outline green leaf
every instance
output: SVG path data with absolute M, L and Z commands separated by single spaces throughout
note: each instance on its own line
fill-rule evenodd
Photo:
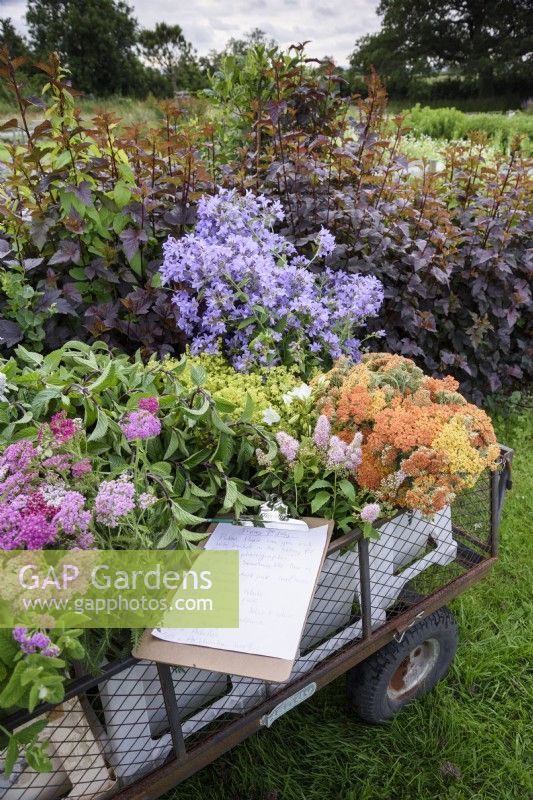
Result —
M 338 485 L 341 491 L 344 495 L 350 502 L 355 504 L 356 500 L 356 494 L 354 485 L 346 479 L 342 479 Z
M 166 549 L 169 545 L 182 542 L 182 526 L 174 521 L 173 520 L 167 529 L 157 541 L 156 547 L 159 549 Z
M 183 539 L 187 542 L 199 542 L 206 539 L 209 534 L 205 532 L 193 532 L 186 529 L 182 529 L 182 535 Z
M 46 728 L 48 723 L 46 719 L 41 719 L 17 731 L 16 738 L 19 743 L 28 744 L 37 739 L 38 735 Z
M 190 456 L 180 463 L 186 468 L 191 469 L 201 463 L 201 462 L 210 460 L 212 449 L 207 447 L 197 451 Z
M 164 460 L 166 460 L 172 456 L 175 453 L 179 446 L 180 442 L 179 438 L 176 432 L 173 430 L 171 434 L 170 440 L 164 455 Z
M 366 539 L 373 540 L 379 540 L 380 534 L 378 530 L 373 527 L 372 523 L 363 521 L 362 526 L 363 534 Z
M 119 208 L 121 208 L 126 205 L 129 201 L 131 197 L 131 192 L 130 190 L 123 181 L 118 181 L 113 190 L 113 196 L 116 203 Z
M 172 474 L 172 465 L 165 461 L 161 461 L 150 465 L 149 471 L 157 476 L 168 477 Z
M 191 379 L 196 386 L 200 386 L 204 385 L 207 379 L 207 372 L 202 366 L 198 365 L 193 365 L 190 370 Z
M 182 411 L 186 416 L 196 418 L 202 417 L 206 414 L 210 407 L 209 399 L 205 398 L 202 404 L 199 408 L 191 408 L 183 407 Z
M 294 467 L 293 472 L 294 480 L 297 485 L 302 482 L 304 475 L 304 469 L 303 465 L 299 462 L 297 462 Z
M 116 384 L 114 361 L 110 360 L 98 378 L 92 383 L 88 385 L 87 390 L 92 394 L 96 393 Z
M 42 773 L 51 772 L 53 766 L 51 760 L 45 752 L 43 748 L 48 746 L 48 742 L 37 744 L 26 749 L 25 756 L 29 766 L 37 772 Z
M 254 498 L 248 497 L 240 492 L 239 491 L 237 499 L 241 505 L 248 507 L 258 507 L 263 504 L 263 500 L 259 500 Z
M 0 708 L 9 708 L 16 705 L 23 695 L 25 691 L 25 689 L 21 682 L 22 675 L 26 668 L 24 661 L 19 661 L 15 666 L 9 681 L 0 694 Z
M 223 511 L 227 511 L 233 508 L 239 496 L 238 486 L 232 481 L 227 481 L 226 486 L 226 490 L 223 505 Z
M 216 396 L 214 398 L 215 405 L 218 411 L 225 413 L 230 413 L 236 409 L 236 404 L 222 397 Z
M 31 404 L 32 412 L 35 418 L 39 419 L 47 413 L 48 407 L 51 401 L 60 397 L 62 393 L 60 389 L 54 388 L 47 388 L 40 391 L 33 399 Z
M 231 460 L 233 454 L 234 444 L 234 437 L 227 434 L 221 431 L 218 442 L 217 447 L 212 457 L 213 462 L 222 464 L 223 466 L 227 466 Z
M 205 521 L 205 518 L 199 517 L 190 513 L 177 503 L 175 502 L 172 508 L 172 514 L 174 518 L 179 524 L 184 525 L 196 525 L 200 524 Z
M 232 436 L 234 435 L 234 431 L 226 424 L 214 409 L 212 411 L 211 419 L 214 426 L 216 428 L 220 431 L 229 435 Z
M 248 392 L 246 394 L 246 401 L 244 409 L 241 415 L 241 421 L 248 423 L 252 421 L 253 416 L 255 409 L 255 404 L 252 398 Z
M 254 449 L 252 445 L 246 438 L 242 438 L 237 458 L 237 466 L 239 471 L 243 470 L 252 457 L 254 453 Z
M 19 745 L 15 736 L 10 736 L 6 752 L 4 758 L 4 774 L 8 777 L 11 775 L 19 754 Z
M 195 484 L 191 481 L 189 481 L 189 489 L 191 494 L 196 497 L 201 498 L 212 497 L 212 493 L 203 489 Z
M 85 650 L 83 646 L 77 639 L 67 636 L 63 646 L 67 654 L 71 659 L 75 659 L 80 660 L 85 656 Z
M 89 436 L 88 435 L 87 441 L 96 441 L 102 439 L 106 434 L 108 430 L 109 426 L 109 420 L 106 414 L 102 412 L 98 411 L 97 423 L 96 423 L 95 427 Z
M 332 485 L 331 483 L 327 481 L 322 479 L 317 479 L 319 480 L 314 481 L 312 485 L 309 487 L 309 491 L 312 491 L 316 489 L 322 488 L 327 489 L 332 489 Z
M 0 629 L 0 660 L 9 667 L 12 667 L 15 657 L 20 649 L 13 638 L 11 630 L 5 629 Z
M 317 512 L 321 508 L 331 499 L 331 495 L 325 491 L 321 491 L 314 497 L 311 503 L 311 509 L 313 513 Z

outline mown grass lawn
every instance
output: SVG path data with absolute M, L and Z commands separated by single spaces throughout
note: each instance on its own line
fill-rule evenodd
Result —
M 276 722 L 270 730 L 257 734 L 167 795 L 167 800 L 526 800 L 533 795 L 531 718 L 533 714 L 533 688 L 528 671 L 533 653 L 531 542 L 533 514 L 533 483 L 531 473 L 533 437 L 533 414 L 516 414 L 506 419 L 496 419 L 500 440 L 515 449 L 514 487 L 507 499 L 501 533 L 501 560 L 489 577 L 456 600 L 452 606 L 461 627 L 461 643 L 451 672 L 435 690 L 384 727 L 370 727 L 358 721 L 346 708 L 344 678 L 337 680 L 304 704 Z

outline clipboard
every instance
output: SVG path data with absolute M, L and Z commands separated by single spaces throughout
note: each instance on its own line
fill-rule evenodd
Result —
M 289 679 L 296 658 L 287 660 L 270 656 L 257 655 L 229 650 L 217 649 L 204 646 L 173 643 L 154 637 L 150 630 L 145 630 L 140 642 L 133 651 L 133 657 L 176 666 L 191 667 L 240 676 L 254 678 L 271 682 L 283 682 Z M 334 528 L 334 521 L 311 517 L 302 518 L 308 524 L 310 536 L 313 529 L 327 524 L 327 535 L 320 565 L 307 611 L 308 613 L 313 598 Z M 209 531 L 213 530 L 215 526 L 211 524 Z

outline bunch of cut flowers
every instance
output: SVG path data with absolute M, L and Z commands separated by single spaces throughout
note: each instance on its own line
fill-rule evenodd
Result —
M 190 341 L 192 354 L 222 352 L 239 372 L 278 365 L 295 366 L 303 378 L 307 378 L 317 369 L 322 369 L 343 354 L 355 360 L 360 358 L 362 333 L 367 318 L 377 315 L 383 300 L 383 288 L 377 278 L 331 270 L 326 265 L 317 270 L 319 262 L 329 256 L 336 247 L 335 239 L 326 228 L 317 233 L 314 256 L 310 259 L 297 251 L 293 244 L 273 230 L 274 225 L 284 218 L 280 203 L 250 192 L 240 196 L 235 190 L 221 190 L 214 196 L 203 196 L 198 203 L 198 222 L 194 231 L 177 240 L 170 237 L 164 245 L 164 259 L 161 271 L 163 283 L 175 288 L 173 299 L 179 309 L 178 326 Z
M 409 509 L 432 515 L 451 503 L 458 493 L 474 487 L 483 472 L 497 468 L 499 449 L 491 422 L 486 413 L 466 400 L 458 391 L 458 383 L 450 376 L 439 379 L 426 376 L 411 360 L 395 355 L 377 353 L 365 355 L 357 366 L 342 358 L 330 372 L 316 378 L 314 384 L 320 412 L 327 418 L 335 434 L 346 444 L 361 440 L 361 460 L 354 478 L 360 490 L 371 492 L 378 503 L 389 509 Z

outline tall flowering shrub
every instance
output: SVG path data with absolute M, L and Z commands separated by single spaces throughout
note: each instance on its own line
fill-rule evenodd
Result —
M 362 460 L 354 477 L 360 489 L 372 492 L 375 498 L 388 507 L 418 510 L 425 514 L 431 514 L 440 510 L 460 491 L 473 487 L 484 470 L 495 468 L 499 452 L 491 422 L 486 413 L 465 400 L 457 391 L 458 382 L 450 377 L 438 379 L 428 377 L 410 360 L 397 355 L 379 354 L 364 355 L 362 363 L 355 365 L 341 359 L 331 371 L 314 380 L 321 412 L 328 420 L 334 432 L 346 443 L 362 436 Z
M 360 358 L 361 341 L 356 332 L 364 326 L 366 318 L 377 314 L 383 299 L 381 283 L 372 276 L 350 275 L 325 268 L 319 276 L 312 271 L 312 263 L 331 254 L 335 247 L 335 240 L 326 228 L 321 229 L 316 240 L 316 253 L 312 260 L 298 254 L 293 244 L 272 230 L 274 224 L 284 218 L 280 203 L 248 192 L 242 197 L 234 190 L 221 190 L 213 197 L 203 196 L 198 203 L 198 220 L 195 231 L 178 240 L 171 237 L 164 244 L 164 259 L 161 271 L 163 284 L 175 286 L 174 301 L 179 310 L 178 326 L 190 340 L 193 355 L 200 352 L 215 353 L 222 351 L 239 372 L 259 366 L 296 365 L 304 375 L 344 354 L 355 360 Z

